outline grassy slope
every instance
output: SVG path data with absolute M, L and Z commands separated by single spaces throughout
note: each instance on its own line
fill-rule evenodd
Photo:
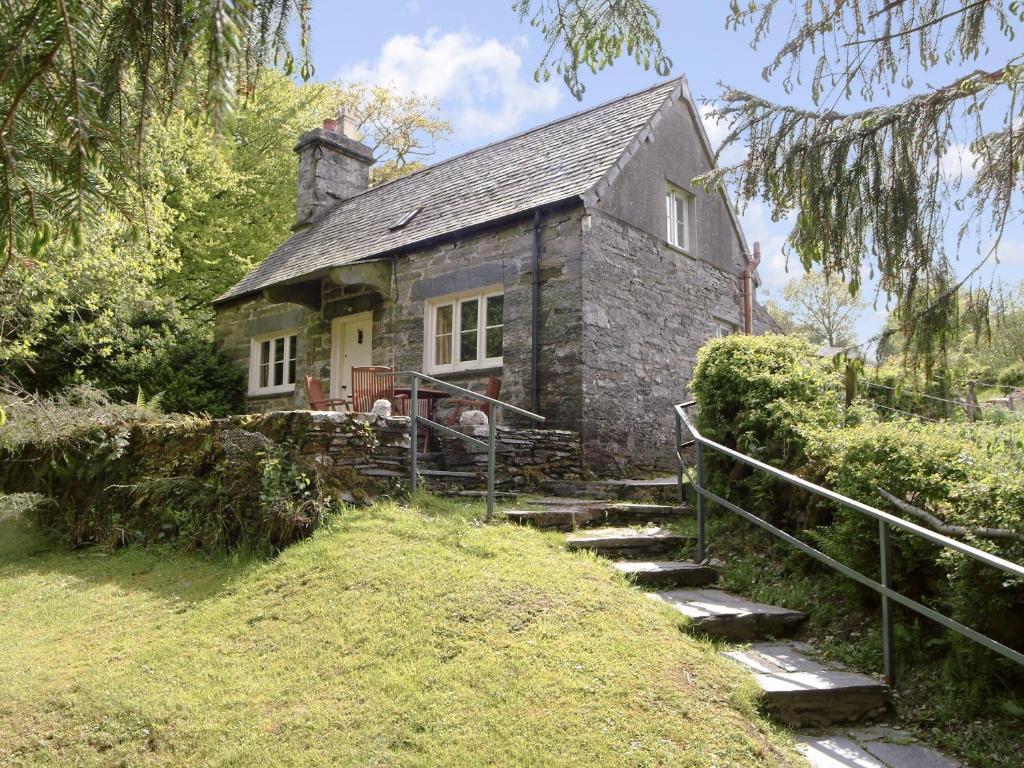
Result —
M 271 562 L 208 560 L 141 549 L 71 553 L 47 543 L 18 519 L 0 520 L 0 745 L 0 764 L 283 765 L 784 765 L 793 760 L 784 736 L 771 732 L 753 713 L 753 686 L 712 648 L 679 633 L 672 617 L 616 577 L 606 562 L 561 551 L 559 537 L 519 528 L 475 525 L 470 511 L 424 499 L 418 511 L 387 505 L 345 513 L 330 526 Z

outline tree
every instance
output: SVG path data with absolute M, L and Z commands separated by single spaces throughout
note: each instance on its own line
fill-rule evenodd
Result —
M 725 120 L 731 129 L 718 154 L 736 142 L 747 145 L 746 157 L 738 165 L 713 171 L 699 180 L 708 187 L 729 181 L 743 200 L 764 200 L 777 218 L 795 212 L 795 223 L 787 241 L 808 271 L 816 265 L 828 273 L 843 276 L 857 289 L 862 267 L 871 266 L 883 290 L 895 299 L 894 314 L 906 330 L 930 328 L 927 338 L 941 338 L 936 329 L 956 322 L 956 293 L 996 251 L 1006 222 L 1021 215 L 1024 184 L 1024 54 L 1015 55 L 991 69 L 971 69 L 997 36 L 1013 40 L 1024 22 L 1023 0 L 964 0 L 954 5 L 934 0 L 864 0 L 731 2 L 726 21 L 729 28 L 751 28 L 754 47 L 766 42 L 770 29 L 789 29 L 786 40 L 762 71 L 766 79 L 781 77 L 788 91 L 807 81 L 814 109 L 774 103 L 743 90 L 725 86 L 711 117 Z M 556 67 L 576 94 L 579 68 L 587 66 L 596 71 L 627 51 L 641 64 L 665 64 L 657 34 L 657 15 L 645 0 L 610 3 L 585 0 L 521 0 L 517 9 L 540 25 L 551 47 L 536 76 L 548 77 L 551 57 L 562 46 Z M 972 215 L 960 234 L 959 246 L 971 234 L 982 257 L 967 277 L 951 281 L 943 230 L 954 206 L 966 206 Z M 974 177 L 961 199 L 948 178 L 948 154 L 965 147 L 976 156 Z M 961 67 L 962 73 L 937 86 L 916 87 L 915 67 L 924 72 L 939 64 Z M 835 109 L 839 99 L 861 99 L 868 107 L 847 112 Z
M 316 126 L 343 106 L 355 116 L 363 137 L 392 177 L 416 168 L 451 128 L 437 116 L 434 102 L 418 97 L 399 97 L 390 89 L 338 83 L 298 83 L 284 74 L 267 70 L 235 111 L 226 117 L 218 135 L 204 118 L 204 109 L 197 96 L 185 92 L 165 119 L 150 126 L 140 158 L 141 182 L 130 191 L 135 209 L 146 213 L 133 224 L 116 211 L 105 210 L 83 223 L 79 245 L 66 239 L 53 242 L 36 259 L 18 259 L 0 280 L 0 369 L 34 391 L 49 391 L 71 382 L 89 380 L 133 399 L 138 386 L 151 396 L 163 390 L 165 407 L 183 407 L 183 403 L 212 412 L 224 412 L 231 398 L 217 406 L 213 384 L 224 379 L 218 359 L 196 353 L 205 342 L 212 350 L 211 302 L 288 236 L 295 216 L 297 161 L 292 148 L 300 133 Z M 193 385 L 168 380 L 171 370 L 192 371 Z M 210 393 L 194 385 L 209 373 Z M 191 357 L 190 367 L 178 363 Z
M 833 278 L 829 278 L 819 272 L 809 272 L 790 281 L 784 289 L 784 294 L 795 331 L 813 342 L 831 347 L 848 348 L 855 343 L 854 325 L 866 304 L 850 291 L 849 286 Z
M 289 73 L 297 69 L 305 79 L 313 74 L 308 51 L 310 0 L 248 0 L 239 3 L 220 0 L 5 0 L 0 5 L 0 245 L 0 273 L 5 272 L 16 257 L 38 256 L 54 232 L 70 231 L 77 245 L 81 245 L 81 227 L 88 215 L 114 210 L 133 217 L 132 193 L 140 184 L 140 157 L 149 123 L 171 111 L 186 87 L 203 94 L 202 111 L 217 128 L 234 107 L 237 92 L 248 93 L 262 67 L 276 61 Z M 298 61 L 288 42 L 292 22 L 298 26 Z
M 147 153 L 168 190 L 163 200 L 174 210 L 173 245 L 179 255 L 178 268 L 161 278 L 161 291 L 177 301 L 183 312 L 207 317 L 211 302 L 267 256 L 289 233 L 295 218 L 297 162 L 292 148 L 298 136 L 344 108 L 354 117 L 361 139 L 373 149 L 376 163 L 371 170 L 371 183 L 381 183 L 422 167 L 421 159 L 434 153 L 436 144 L 451 133 L 451 124 L 437 116 L 437 103 L 425 97 L 400 95 L 389 87 L 370 87 L 357 83 L 308 83 L 299 85 L 283 74 L 265 70 L 252 94 L 225 122 L 224 134 L 216 142 L 209 126 L 193 117 L 195 110 L 181 109 L 173 113 L 165 125 L 155 129 Z

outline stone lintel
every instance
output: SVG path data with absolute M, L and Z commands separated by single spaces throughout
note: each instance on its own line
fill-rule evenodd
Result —
M 374 262 L 358 262 L 330 269 L 330 278 L 333 283 L 342 287 L 349 287 L 364 286 L 385 296 L 390 293 L 392 270 L 392 265 L 390 261 L 378 261 Z
M 299 283 L 274 285 L 263 289 L 263 295 L 269 301 L 277 303 L 292 303 L 301 305 L 315 311 L 319 311 L 321 306 L 321 287 L 320 280 Z

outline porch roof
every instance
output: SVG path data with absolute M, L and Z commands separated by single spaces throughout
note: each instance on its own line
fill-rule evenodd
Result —
M 376 187 L 340 203 L 310 227 L 291 236 L 262 263 L 215 301 L 223 302 L 279 284 L 314 278 L 337 266 L 402 250 L 421 242 L 511 217 L 587 194 L 614 168 L 623 164 L 639 134 L 669 99 L 687 93 L 683 79 L 675 79 L 550 123 L 447 160 L 410 175 Z M 405 226 L 395 226 L 415 212 Z

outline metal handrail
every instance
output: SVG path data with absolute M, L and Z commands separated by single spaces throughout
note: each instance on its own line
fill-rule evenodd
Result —
M 418 486 L 418 426 L 421 424 L 428 428 L 433 428 L 461 439 L 475 445 L 487 448 L 487 520 L 493 516 L 495 501 L 496 439 L 497 413 L 500 408 L 539 422 L 545 422 L 545 417 L 510 404 L 416 371 L 400 371 L 398 372 L 382 372 L 377 376 L 411 377 L 410 396 L 410 488 L 414 494 Z M 454 393 L 463 395 L 492 406 L 488 409 L 488 439 L 486 443 L 476 438 L 417 414 L 418 400 L 418 390 L 420 381 L 425 381 Z
M 705 554 L 706 499 L 737 514 L 801 550 L 806 554 L 882 595 L 883 655 L 886 682 L 891 685 L 894 680 L 894 638 L 892 602 L 898 603 L 990 649 L 1019 664 L 1024 665 L 1024 654 L 1006 646 L 892 589 L 892 563 L 890 527 L 896 527 L 938 545 L 952 549 L 985 564 L 1024 579 L 1024 566 L 1004 559 L 803 479 L 739 452 L 703 436 L 688 417 L 686 409 L 696 404 L 693 400 L 675 405 L 676 423 L 676 451 L 680 500 L 684 494 L 685 461 L 682 453 L 684 424 L 696 446 L 696 482 L 689 483 L 697 494 L 697 561 L 703 561 Z M 846 508 L 868 515 L 878 521 L 880 549 L 880 582 L 840 562 L 705 488 L 704 448 L 708 448 Z

